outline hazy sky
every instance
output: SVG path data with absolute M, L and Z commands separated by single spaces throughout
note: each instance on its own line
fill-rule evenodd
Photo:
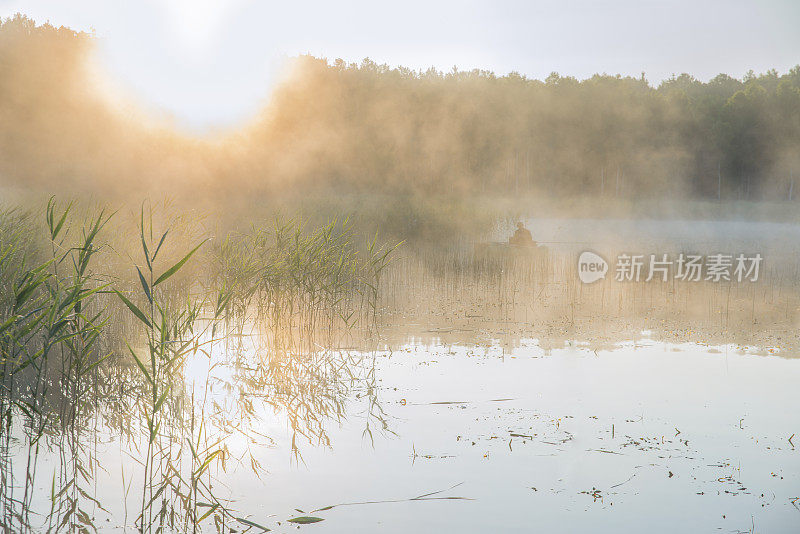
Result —
M 772 67 L 784 72 L 800 62 L 800 0 L 567 1 L 541 1 L 407 0 L 400 2 L 345 0 L 276 2 L 244 0 L 114 0 L 0 0 L 0 15 L 7 17 L 19 11 L 37 20 L 84 30 L 94 28 L 100 39 L 101 60 L 114 78 L 150 104 L 168 110 L 186 124 L 200 127 L 234 123 L 250 114 L 265 101 L 286 57 L 304 53 L 356 62 L 367 56 L 378 62 L 417 68 L 485 68 L 503 74 L 513 70 L 541 79 L 553 71 L 582 78 L 598 72 L 638 75 L 643 71 L 652 83 L 685 71 L 705 80 L 721 72 L 740 77 L 751 68 L 760 73 Z

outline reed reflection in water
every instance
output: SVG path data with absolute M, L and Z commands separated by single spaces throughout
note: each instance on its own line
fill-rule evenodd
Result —
M 577 281 L 574 253 L 553 248 L 528 253 L 502 249 L 491 251 L 465 244 L 437 248 L 381 246 L 374 238 L 360 245 L 345 218 L 315 228 L 291 220 L 226 234 L 225 239 L 205 242 L 202 232 L 165 213 L 146 208 L 137 213 L 135 247 L 101 236 L 112 225 L 124 225 L 101 209 L 80 214 L 52 200 L 45 210 L 44 240 L 27 214 L 8 210 L 2 217 L 2 287 L 3 411 L 1 492 L 3 525 L 10 531 L 90 531 L 129 526 L 141 531 L 235 531 L 275 527 L 279 521 L 319 522 L 325 510 L 341 509 L 334 499 L 298 514 L 285 507 L 275 510 L 241 492 L 245 470 L 267 485 L 280 468 L 267 462 L 287 431 L 290 462 L 303 467 L 310 451 L 317 469 L 320 450 L 336 446 L 334 437 L 357 424 L 360 446 L 381 448 L 416 436 L 395 408 L 423 386 L 396 374 L 408 364 L 433 369 L 451 355 L 490 346 L 497 361 L 532 343 L 548 356 L 577 345 L 596 354 L 616 350 L 622 341 L 694 342 L 792 358 L 797 349 L 797 257 L 770 256 L 768 270 L 756 284 L 668 283 L 619 284 L 609 279 L 587 287 Z M 464 357 L 436 382 L 427 377 L 425 391 L 441 392 L 476 382 L 476 359 Z M 458 482 L 450 479 L 429 488 L 412 488 L 379 501 L 416 502 L 422 499 L 460 500 L 461 495 L 438 493 Z M 386 448 L 414 462 L 437 457 L 412 443 L 409 452 Z M 417 361 L 407 352 L 409 339 L 417 347 L 455 347 L 445 350 L 425 348 Z M 448 407 L 478 401 L 467 397 L 436 399 Z M 341 455 L 353 450 L 352 438 L 345 438 Z M 367 474 L 348 463 L 358 481 Z M 366 495 L 344 505 L 374 501 Z M 501 382 L 496 398 L 509 397 Z M 479 469 L 470 463 L 455 475 Z M 489 426 L 478 433 L 497 434 Z

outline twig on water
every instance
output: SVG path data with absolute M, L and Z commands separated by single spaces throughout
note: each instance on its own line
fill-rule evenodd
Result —
M 448 488 L 420 495 L 412 498 L 369 501 L 343 503 L 327 506 L 313 510 L 310 513 L 325 511 L 338 507 L 356 505 L 377 504 L 394 503 L 429 500 L 474 500 L 467 497 L 454 496 L 440 497 L 435 497 L 433 496 L 444 492 L 449 491 L 463 484 L 463 481 Z
M 615 488 L 620 486 L 628 482 L 633 479 L 636 475 L 636 473 L 635 473 L 632 475 L 626 480 L 622 482 L 615 485 L 610 486 L 610 488 Z

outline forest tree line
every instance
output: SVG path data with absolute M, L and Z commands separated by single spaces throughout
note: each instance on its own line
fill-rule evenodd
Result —
M 211 194 L 262 191 L 266 194 L 308 190 L 457 195 L 532 195 L 730 199 L 796 199 L 800 168 L 800 65 L 783 74 L 772 70 L 759 75 L 750 72 L 741 80 L 722 73 L 706 83 L 682 73 L 654 86 L 642 77 L 599 75 L 583 80 L 554 73 L 544 80 L 533 80 L 516 73 L 500 76 L 484 70 L 418 71 L 381 65 L 367 59 L 356 64 L 304 56 L 295 59 L 291 74 L 276 87 L 262 111 L 244 126 L 213 139 L 188 135 L 166 121 L 150 121 L 101 95 L 86 66 L 95 45 L 93 35 L 36 23 L 19 15 L 0 24 L 0 183 L 7 186 L 50 187 L 54 184 L 91 190 L 122 191 L 129 187 L 191 189 Z

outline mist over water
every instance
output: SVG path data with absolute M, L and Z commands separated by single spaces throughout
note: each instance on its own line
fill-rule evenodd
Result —
M 18 17 L 2 23 L 2 64 L 15 75 L 4 79 L 2 87 L 4 123 L 2 171 L 5 185 L 35 190 L 74 189 L 101 195 L 168 193 L 179 197 L 190 191 L 195 198 L 241 200 L 256 194 L 265 196 L 362 192 L 421 197 L 435 195 L 446 199 L 496 197 L 651 199 L 669 203 L 688 199 L 736 201 L 793 199 L 799 131 L 800 72 L 749 74 L 743 81 L 723 74 L 704 84 L 686 73 L 653 86 L 643 79 L 600 75 L 581 81 L 554 73 L 545 80 L 531 80 L 514 73 L 501 77 L 487 71 L 420 72 L 363 61 L 359 65 L 304 56 L 293 59 L 281 83 L 265 98 L 265 108 L 239 125 L 209 136 L 194 137 L 168 117 L 99 80 L 93 37 Z
M 800 166 L 800 69 L 700 82 L 684 74 L 654 85 L 640 78 L 599 75 L 583 80 L 554 74 L 541 81 L 483 71 L 421 71 L 299 56 L 256 113 L 233 127 L 199 136 L 108 81 L 97 65 L 94 37 L 17 16 L 0 24 L 0 422 L 0 524 L 10 532 L 223 532 L 502 532 L 645 531 L 796 532 L 800 507 L 799 422 L 794 409 L 800 349 L 800 238 L 795 182 Z M 702 261 L 696 279 L 681 274 L 688 255 Z M 643 276 L 624 276 L 624 260 L 641 259 Z M 647 272 L 655 258 L 666 260 L 663 276 Z M 602 269 L 582 278 L 581 257 Z M 758 270 L 739 271 L 738 261 L 757 259 Z

